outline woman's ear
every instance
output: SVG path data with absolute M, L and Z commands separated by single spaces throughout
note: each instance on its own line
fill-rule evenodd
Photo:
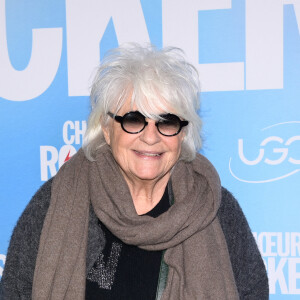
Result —
M 183 130 L 182 133 L 181 137 L 181 141 L 182 143 L 186 135 L 186 130 Z
M 104 126 L 102 124 L 102 128 L 105 140 L 108 145 L 110 145 L 110 129 L 108 125 Z

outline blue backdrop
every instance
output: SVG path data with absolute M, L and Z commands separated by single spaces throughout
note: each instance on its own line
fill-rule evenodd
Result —
M 184 49 L 189 59 L 198 68 L 202 85 L 202 110 L 204 143 L 202 153 L 211 160 L 219 172 L 223 185 L 237 197 L 247 217 L 266 264 L 269 278 L 271 299 L 300 299 L 300 224 L 299 220 L 300 204 L 300 80 L 300 0 L 68 0 L 64 1 L 54 0 L 0 0 L 0 154 L 1 158 L 0 177 L 0 277 L 2 273 L 9 240 L 14 225 L 28 202 L 40 185 L 54 175 L 65 160 L 79 149 L 86 126 L 86 121 L 89 111 L 89 87 L 93 72 L 106 51 L 124 42 L 150 42 L 158 47 L 177 46 Z

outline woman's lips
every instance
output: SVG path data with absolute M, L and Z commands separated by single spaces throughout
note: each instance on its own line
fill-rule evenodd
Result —
M 157 158 L 161 157 L 163 153 L 161 152 L 145 151 L 132 150 L 136 153 L 134 154 L 136 154 L 141 157 L 150 158 Z

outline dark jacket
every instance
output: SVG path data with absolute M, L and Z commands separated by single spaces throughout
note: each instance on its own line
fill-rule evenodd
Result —
M 7 255 L 5 267 L 0 285 L 0 300 L 8 300 L 31 299 L 32 285 L 36 259 L 38 250 L 40 236 L 46 214 L 49 206 L 51 195 L 51 179 L 39 189 L 25 209 L 16 226 L 13 233 Z M 231 262 L 240 299 L 255 299 L 260 300 L 269 299 L 268 280 L 264 264 L 246 219 L 239 205 L 233 196 L 227 190 L 223 188 L 221 205 L 218 212 L 218 217 L 227 242 Z M 87 262 L 87 272 L 91 269 L 104 246 L 105 242 L 104 236 L 98 222 L 97 218 L 92 209 L 90 209 L 90 215 L 88 239 Z

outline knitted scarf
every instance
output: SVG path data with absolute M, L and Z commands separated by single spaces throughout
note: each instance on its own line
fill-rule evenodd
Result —
M 119 168 L 111 153 L 109 146 L 104 146 L 98 151 L 95 162 L 88 161 L 81 150 L 63 166 L 53 180 L 50 206 L 42 230 L 34 275 L 32 300 L 83 300 L 85 296 L 86 270 L 86 254 L 90 203 L 98 217 L 112 233 L 126 243 L 148 250 L 165 250 L 164 260 L 169 267 L 168 278 L 161 300 L 223 299 L 238 300 L 238 295 L 225 238 L 216 215 L 220 204 L 221 191 L 219 178 L 215 170 L 206 158 L 198 154 L 195 160 L 189 163 L 179 161 L 172 170 L 171 181 L 175 201 L 168 211 L 156 218 L 137 215 L 129 189 Z

